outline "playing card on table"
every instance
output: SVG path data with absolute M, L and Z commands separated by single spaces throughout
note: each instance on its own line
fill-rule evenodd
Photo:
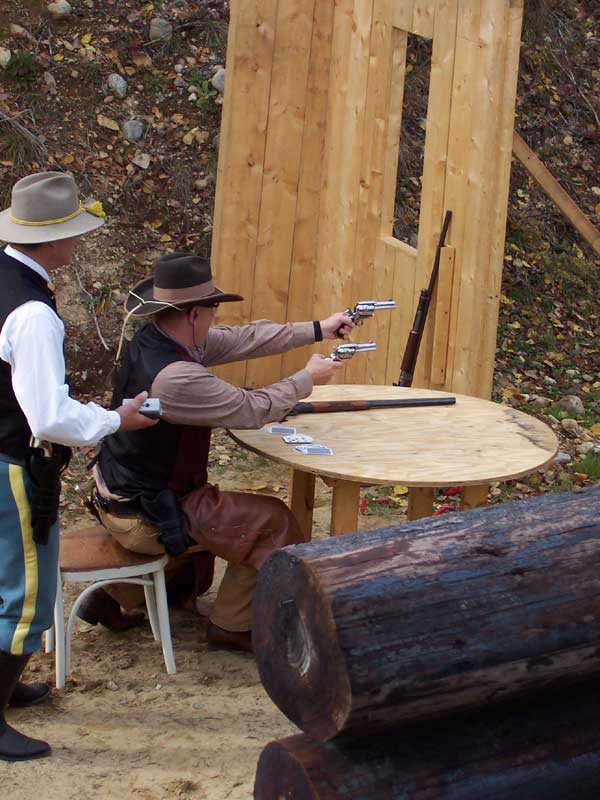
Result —
M 307 444 L 313 442 L 313 437 L 303 434 L 293 434 L 282 437 L 285 443 L 292 444 Z
M 304 444 L 294 448 L 295 450 L 304 454 L 311 455 L 333 455 L 333 450 L 329 447 L 324 445 L 318 444 Z
M 263 428 L 264 431 L 272 434 L 276 434 L 284 436 L 296 434 L 296 429 L 292 427 L 281 425 L 268 425 Z

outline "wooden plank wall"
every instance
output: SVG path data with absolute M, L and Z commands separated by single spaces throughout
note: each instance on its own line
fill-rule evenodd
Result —
M 283 321 L 322 318 L 361 299 L 396 299 L 398 311 L 375 316 L 354 337 L 356 341 L 377 340 L 379 350 L 371 356 L 357 357 L 343 369 L 340 382 L 389 383 L 398 379 L 401 358 L 420 290 L 427 285 L 445 209 L 452 208 L 453 217 L 443 261 L 443 274 L 421 350 L 415 383 L 489 397 L 493 369 L 523 0 L 242 0 L 232 2 L 213 241 L 213 266 L 219 285 L 243 293 L 246 302 L 220 308 L 218 321 L 235 324 L 262 317 Z M 432 60 L 418 244 L 416 249 L 392 237 L 408 34 L 432 38 Z M 304 366 L 311 347 L 282 356 L 224 367 L 219 374 L 241 385 L 266 385 Z M 324 343 L 319 349 L 328 353 L 333 345 Z

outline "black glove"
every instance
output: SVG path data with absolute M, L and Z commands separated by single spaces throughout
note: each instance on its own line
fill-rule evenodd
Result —
M 158 541 L 164 546 L 166 551 L 169 555 L 176 556 L 182 554 L 187 548 L 189 544 L 189 538 L 180 519 L 164 521 L 159 527 Z

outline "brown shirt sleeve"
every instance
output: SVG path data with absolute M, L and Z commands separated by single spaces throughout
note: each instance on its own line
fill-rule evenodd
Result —
M 159 372 L 152 385 L 152 396 L 160 398 L 164 419 L 169 423 L 247 429 L 259 428 L 269 422 L 280 421 L 300 399 L 307 397 L 312 391 L 312 379 L 308 371 L 304 369 L 285 379 L 268 387 L 252 390 L 244 390 L 227 383 L 210 372 L 204 365 L 192 362 L 174 362 Z
M 266 320 L 259 320 L 246 325 L 233 327 L 217 326 L 210 329 L 203 349 L 202 362 L 205 366 L 210 366 L 283 353 L 295 348 L 315 342 L 313 322 L 279 324 Z

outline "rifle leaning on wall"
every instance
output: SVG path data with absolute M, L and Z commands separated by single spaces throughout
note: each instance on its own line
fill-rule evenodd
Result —
M 438 275 L 441 256 L 441 251 L 444 246 L 448 229 L 453 213 L 448 209 L 445 216 L 435 257 L 434 264 L 428 288 L 421 291 L 415 316 L 405 349 L 401 366 L 401 371 L 397 386 L 404 387 L 412 386 L 414 372 L 435 283 Z

